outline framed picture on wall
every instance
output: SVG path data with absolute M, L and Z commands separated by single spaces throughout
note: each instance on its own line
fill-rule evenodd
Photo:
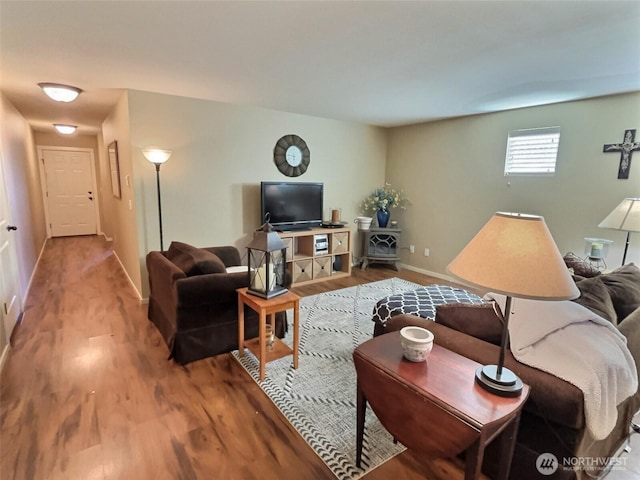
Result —
M 108 147 L 108 152 L 109 164 L 111 180 L 112 190 L 114 197 L 121 198 L 121 186 L 120 179 L 119 162 L 117 141 L 115 139 Z

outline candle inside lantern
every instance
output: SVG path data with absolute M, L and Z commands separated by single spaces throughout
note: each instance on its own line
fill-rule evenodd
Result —
M 274 288 L 276 280 L 275 270 L 275 266 L 271 265 L 272 270 L 269 276 L 269 288 L 267 289 L 265 288 L 266 282 L 266 275 L 267 271 L 264 265 L 256 269 L 256 272 L 254 280 L 254 285 L 255 289 L 263 291 L 270 291 Z
M 590 256 L 590 257 L 595 258 L 602 258 L 603 247 L 603 243 L 592 243 L 591 247 Z

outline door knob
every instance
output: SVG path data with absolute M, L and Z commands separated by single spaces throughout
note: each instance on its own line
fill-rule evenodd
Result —
M 6 227 L 7 231 L 15 231 L 17 230 L 17 226 L 9 225 Z

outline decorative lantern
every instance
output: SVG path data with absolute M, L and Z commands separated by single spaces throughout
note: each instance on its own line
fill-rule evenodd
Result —
M 596 268 L 600 270 L 606 269 L 606 264 L 604 260 L 608 254 L 609 246 L 614 241 L 598 238 L 593 238 L 585 237 L 585 248 L 584 252 L 586 256 L 584 259 Z
M 272 225 L 267 222 L 255 232 L 253 240 L 247 247 L 248 253 L 248 268 L 249 282 L 248 293 L 264 298 L 269 299 L 286 292 L 285 284 L 286 252 L 287 245 L 273 229 Z

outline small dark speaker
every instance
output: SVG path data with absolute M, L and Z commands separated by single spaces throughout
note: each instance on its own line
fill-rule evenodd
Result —
M 333 270 L 336 271 L 341 271 L 342 269 L 342 256 L 336 256 L 333 265 Z

